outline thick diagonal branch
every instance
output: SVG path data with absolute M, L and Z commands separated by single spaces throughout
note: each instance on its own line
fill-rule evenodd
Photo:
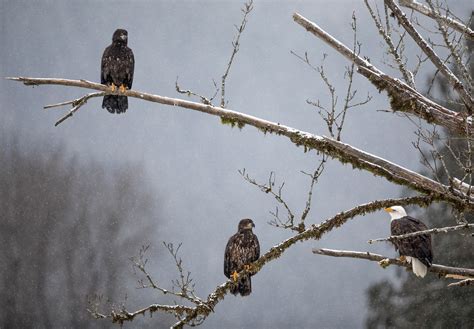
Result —
M 399 111 L 413 114 L 428 122 L 443 126 L 457 134 L 463 136 L 472 136 L 474 133 L 474 127 L 472 123 L 468 118 L 467 113 L 457 113 L 446 108 L 438 104 L 427 98 L 405 83 L 386 74 L 372 64 L 367 60 L 359 56 L 352 50 L 333 37 L 316 24 L 297 13 L 293 15 L 294 21 L 303 27 L 309 32 L 323 41 L 349 60 L 357 65 L 359 73 L 366 77 L 377 89 L 386 91 L 389 97 L 391 105 L 393 111 Z
M 296 146 L 304 146 L 305 150 L 313 149 L 324 153 L 344 163 L 349 163 L 355 168 L 361 169 L 382 177 L 394 183 L 406 186 L 423 193 L 432 195 L 454 205 L 459 209 L 474 210 L 474 201 L 461 192 L 384 159 L 358 149 L 349 145 L 324 136 L 316 135 L 277 123 L 231 110 L 199 103 L 131 90 L 127 90 L 119 95 L 121 95 L 172 106 L 198 111 L 220 117 L 241 126 L 248 124 L 257 128 L 264 133 L 272 133 L 288 137 Z M 58 85 L 71 86 L 102 91 L 112 94 L 109 88 L 104 85 L 88 81 L 45 78 L 30 78 L 21 77 L 8 79 L 22 82 L 27 85 Z M 113 94 L 120 94 L 115 91 Z
M 466 223 L 468 224 L 463 224 L 454 226 L 439 228 L 435 228 L 411 233 L 400 235 L 391 236 L 386 238 L 374 239 L 368 240 L 368 243 L 371 244 L 375 242 L 390 241 L 398 240 L 425 234 L 432 234 L 445 233 L 459 230 L 463 230 L 470 229 L 474 228 L 474 224 L 470 224 Z
M 384 260 L 386 264 L 391 265 L 395 265 L 411 269 L 411 264 L 403 262 L 398 259 L 384 257 L 384 256 L 377 254 L 366 252 L 349 251 L 341 250 L 326 249 L 313 249 L 314 254 L 336 257 L 343 257 L 363 259 L 373 261 L 380 261 Z M 431 264 L 433 265 L 427 269 L 431 272 L 436 273 L 442 276 L 451 275 L 470 277 L 474 277 L 474 269 L 463 268 L 444 266 L 445 265 Z

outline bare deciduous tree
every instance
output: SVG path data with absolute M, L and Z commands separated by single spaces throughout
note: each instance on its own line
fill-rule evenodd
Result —
M 276 259 L 297 242 L 317 239 L 355 218 L 394 205 L 415 205 L 426 207 L 435 202 L 450 205 L 458 215 L 444 226 L 452 226 L 456 221 L 463 222 L 463 214 L 474 212 L 472 149 L 473 133 L 472 58 L 467 50 L 465 40 L 472 40 L 472 30 L 440 5 L 431 1 L 422 6 L 414 1 L 400 1 L 400 5 L 415 9 L 412 13 L 404 12 L 394 0 L 387 0 L 383 2 L 365 3 L 377 31 L 387 48 L 387 65 L 397 70 L 398 74 L 389 75 L 372 63 L 369 58 L 361 55 L 364 51 L 357 40 L 357 18 L 353 16 L 352 27 L 354 38 L 351 47 L 346 46 L 314 22 L 298 13 L 293 14 L 294 22 L 345 57 L 349 63 L 346 73 L 348 84 L 341 106 L 338 101 L 338 95 L 322 65 L 314 66 L 308 54 L 295 55 L 319 75 L 329 90 L 330 100 L 307 101 L 315 106 L 327 126 L 330 137 L 311 133 L 226 108 L 225 85 L 240 44 L 240 37 L 245 28 L 253 6 L 252 1 L 244 5 L 242 21 L 233 43 L 233 50 L 225 72 L 222 77 L 220 106 L 211 105 L 219 90 L 218 84 L 214 82 L 215 92 L 212 97 L 206 97 L 190 90 L 182 90 L 176 81 L 177 93 L 198 97 L 201 103 L 133 90 L 112 91 L 107 86 L 84 80 L 18 77 L 9 79 L 22 82 L 27 85 L 59 85 L 89 89 L 97 91 L 72 101 L 45 106 L 48 108 L 72 104 L 72 108 L 57 124 L 71 116 L 92 97 L 99 97 L 105 94 L 123 95 L 161 104 L 197 111 L 220 117 L 224 123 L 239 127 L 252 126 L 263 132 L 287 137 L 295 146 L 303 146 L 305 151 L 313 150 L 322 155 L 321 161 L 312 174 L 307 174 L 310 179 L 308 196 L 300 217 L 290 208 L 284 197 L 283 184 L 276 186 L 275 174 L 271 174 L 267 183 L 259 183 L 242 169 L 241 173 L 245 180 L 273 197 L 286 212 L 286 219 L 282 219 L 277 208 L 272 213 L 271 225 L 294 231 L 294 235 L 269 249 L 247 270 L 255 274 L 269 262 Z M 378 90 L 386 93 L 391 112 L 400 113 L 415 127 L 414 146 L 419 152 L 425 166 L 424 173 L 414 171 L 380 157 L 356 148 L 343 141 L 341 132 L 347 119 L 346 115 L 353 107 L 370 105 L 370 95 L 357 100 L 353 77 L 356 72 L 363 76 Z M 330 158 L 358 169 L 363 170 L 411 190 L 415 196 L 396 199 L 374 200 L 339 213 L 317 224 L 309 224 L 312 191 Z M 162 311 L 176 316 L 175 328 L 201 324 L 228 292 L 233 282 L 227 281 L 220 285 L 205 298 L 196 296 L 190 275 L 184 268 L 175 246 L 167 244 L 167 248 L 175 260 L 179 275 L 173 290 L 158 285 L 146 268 L 144 248 L 138 257 L 133 259 L 134 266 L 145 276 L 140 285 L 180 298 L 181 302 L 169 305 L 153 304 L 135 311 L 129 311 L 124 307 L 101 313 L 98 307 L 90 311 L 98 318 L 109 318 L 120 324 L 134 320 L 137 315 Z M 451 97 L 449 101 L 455 104 L 457 111 L 448 108 L 429 93 L 424 94 L 417 80 L 421 67 L 431 68 L 448 83 Z M 456 268 L 444 264 L 431 267 L 431 271 L 438 273 L 440 278 L 448 278 L 454 274 L 463 276 L 458 286 L 468 285 L 474 277 L 472 269 Z M 319 254 L 381 260 L 386 257 L 351 251 L 330 251 L 323 249 L 314 252 Z M 457 171 L 449 170 L 444 157 L 438 148 L 449 147 L 455 141 L 465 146 L 460 153 L 451 147 L 452 156 L 457 164 Z M 418 20 L 418 15 L 427 16 L 436 26 L 437 34 L 423 36 L 426 31 Z M 419 56 L 408 56 L 406 50 L 408 39 L 420 52 Z M 391 259 L 381 264 L 385 266 L 391 264 L 405 266 L 400 261 Z M 438 231 L 454 231 L 458 228 L 441 228 L 428 233 Z M 464 224 L 458 227 L 469 230 L 473 226 Z M 439 168 L 444 168 L 444 175 L 438 175 Z M 390 240 L 405 238 L 399 236 L 386 238 Z M 435 179 L 429 178 L 426 169 Z M 451 133 L 445 134 L 443 129 Z

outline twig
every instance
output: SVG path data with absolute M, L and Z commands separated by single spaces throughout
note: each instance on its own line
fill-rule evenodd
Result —
M 277 206 L 275 211 L 270 211 L 270 213 L 274 218 L 267 223 L 278 228 L 289 229 L 301 233 L 306 229 L 305 220 L 311 209 L 313 191 L 314 187 L 324 170 L 324 165 L 327 160 L 327 156 L 323 155 L 319 165 L 312 174 L 302 171 L 300 172 L 310 177 L 311 181 L 306 202 L 305 207 L 301 215 L 299 223 L 295 225 L 295 216 L 293 212 L 286 201 L 284 200 L 282 191 L 285 183 L 283 182 L 278 188 L 278 192 L 275 191 L 275 184 L 276 176 L 274 172 L 270 173 L 268 181 L 266 184 L 259 183 L 247 174 L 245 168 L 237 172 L 248 182 L 253 185 L 258 187 L 262 192 L 271 194 L 275 199 L 279 203 L 287 210 L 287 219 L 284 223 L 279 216 L 279 209 Z
M 274 218 L 274 220 L 268 223 L 276 227 L 288 228 L 296 230 L 298 229 L 294 227 L 294 220 L 295 216 L 292 211 L 288 204 L 284 199 L 282 194 L 285 183 L 283 182 L 278 188 L 277 193 L 274 188 L 275 186 L 276 175 L 274 172 L 270 172 L 269 178 L 266 184 L 259 183 L 254 179 L 249 176 L 244 169 L 238 171 L 241 176 L 248 182 L 253 185 L 259 188 L 263 192 L 267 194 L 271 194 L 275 199 L 279 203 L 286 209 L 287 213 L 287 218 L 286 222 L 282 222 L 279 217 L 278 210 L 277 207 L 275 212 L 270 212 Z
M 90 93 L 83 96 L 77 99 L 59 103 L 47 105 L 42 108 L 47 109 L 48 109 L 56 107 L 59 107 L 71 104 L 74 107 L 81 103 L 86 103 L 88 99 L 95 97 L 100 97 L 105 95 L 107 93 L 101 92 L 93 92 L 95 93 Z
M 87 94 L 84 96 L 77 99 L 60 103 L 48 105 L 44 106 L 44 109 L 48 109 L 67 105 L 72 104 L 73 108 L 64 116 L 59 119 L 55 124 L 55 126 L 57 126 L 68 118 L 73 116 L 74 113 L 87 103 L 87 101 L 91 98 L 104 96 L 107 93 L 101 92 L 94 92 L 96 93 L 91 93 Z
M 411 265 L 406 262 L 403 262 L 398 259 L 384 257 L 384 256 L 377 254 L 366 252 L 349 251 L 328 249 L 323 248 L 321 249 L 314 249 L 311 251 L 315 254 L 336 257 L 343 257 L 363 259 L 373 261 L 384 261 L 384 264 L 389 265 L 395 265 L 405 267 L 411 270 Z M 445 276 L 449 274 L 454 275 L 459 275 L 466 276 L 474 278 L 474 269 L 463 268 L 444 266 L 445 265 L 432 264 L 432 266 L 428 268 L 428 271 L 435 273 L 437 273 L 442 276 Z
M 384 159 L 358 149 L 348 144 L 340 142 L 328 137 L 316 135 L 283 125 L 239 112 L 194 102 L 131 90 L 125 90 L 121 95 L 172 106 L 198 111 L 223 118 L 243 125 L 247 124 L 255 127 L 265 133 L 272 133 L 285 136 L 298 146 L 304 146 L 305 150 L 313 149 L 324 153 L 333 158 L 337 159 L 343 163 L 349 163 L 354 167 L 368 171 L 376 175 L 381 176 L 394 183 L 406 186 L 423 193 L 435 195 L 439 199 L 451 203 L 460 209 L 474 209 L 474 201 L 472 197 L 468 199 L 466 195 L 455 189 L 449 189 L 449 187 L 420 174 L 416 173 Z M 27 85 L 64 85 L 97 90 L 113 94 L 107 86 L 89 81 L 46 78 L 35 78 L 17 77 L 8 79 L 21 82 Z
M 461 230 L 466 229 L 470 229 L 474 228 L 474 224 L 470 224 L 466 223 L 467 224 L 463 224 L 459 225 L 440 228 L 435 228 L 427 230 L 414 232 L 406 234 L 400 235 L 391 236 L 386 238 L 372 239 L 368 240 L 368 243 L 371 244 L 376 242 L 387 241 L 392 241 L 421 235 L 428 234 L 432 234 L 445 233 L 453 231 Z
M 366 6 L 372 18 L 372 20 L 375 24 L 380 34 L 383 38 L 388 47 L 388 51 L 393 57 L 398 66 L 398 68 L 402 75 L 404 80 L 410 87 L 415 88 L 414 74 L 408 70 L 405 63 L 402 60 L 402 55 L 394 44 L 388 31 L 384 29 L 380 20 L 378 19 L 368 1 L 369 0 L 364 0 Z
M 195 96 L 199 98 L 200 98 L 202 103 L 208 105 L 213 105 L 212 102 L 218 92 L 218 87 L 217 89 L 216 85 L 214 81 L 214 85 L 216 88 L 215 92 L 213 96 L 209 98 L 206 97 L 196 93 L 190 90 L 182 90 L 178 84 L 178 78 L 177 76 L 175 83 L 175 88 L 177 92 L 181 94 L 185 94 L 188 96 Z
M 313 174 L 305 173 L 307 172 L 302 171 L 302 173 L 311 177 L 311 182 L 310 187 L 308 192 L 308 196 L 306 201 L 305 208 L 301 216 L 301 221 L 299 226 L 303 229 L 305 228 L 305 224 L 304 223 L 306 218 L 311 210 L 312 200 L 314 185 L 317 183 L 325 168 L 325 164 L 327 160 L 327 158 L 324 154 L 318 166 L 315 170 Z
M 225 96 L 225 88 L 226 80 L 233 62 L 235 56 L 239 50 L 240 42 L 240 38 L 242 33 L 245 29 L 247 22 L 247 17 L 253 9 L 253 0 L 248 1 L 250 2 L 244 4 L 244 8 L 242 8 L 243 16 L 242 21 L 240 27 L 236 26 L 237 34 L 234 39 L 232 43 L 233 49 L 231 56 L 227 65 L 227 69 L 221 78 L 221 100 L 220 105 L 222 108 L 226 107 Z
M 202 300 L 194 294 L 194 284 L 189 271 L 185 276 L 181 258 L 178 257 L 178 253 L 181 246 L 180 243 L 176 249 L 172 243 L 168 243 L 162 242 L 173 258 L 179 273 L 180 280 L 173 280 L 173 290 L 169 290 L 161 287 L 156 283 L 146 269 L 147 259 L 144 257 L 149 247 L 149 245 L 141 247 L 138 256 L 131 257 L 130 259 L 134 267 L 144 274 L 148 284 L 145 284 L 142 279 L 138 281 L 140 285 L 139 288 L 152 288 L 161 292 L 165 295 L 168 294 L 185 299 L 197 305 L 201 304 Z M 179 288 L 179 292 L 174 292 L 174 287 Z
M 474 31 L 467 26 L 461 22 L 448 16 L 443 16 L 424 5 L 414 0 L 399 0 L 400 5 L 414 10 L 422 14 L 435 19 L 441 20 L 445 24 L 463 34 L 470 39 L 474 40 Z

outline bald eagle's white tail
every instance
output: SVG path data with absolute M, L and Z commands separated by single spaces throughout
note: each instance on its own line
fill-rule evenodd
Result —
M 427 272 L 428 269 L 426 265 L 424 265 L 421 261 L 416 258 L 407 256 L 406 258 L 408 263 L 411 263 L 413 272 L 415 275 L 422 278 L 426 276 Z

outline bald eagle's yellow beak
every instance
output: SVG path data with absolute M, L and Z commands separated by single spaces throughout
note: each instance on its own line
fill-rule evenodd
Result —
M 388 208 L 384 208 L 384 212 L 385 211 L 389 213 L 393 211 L 391 207 L 386 207 Z

